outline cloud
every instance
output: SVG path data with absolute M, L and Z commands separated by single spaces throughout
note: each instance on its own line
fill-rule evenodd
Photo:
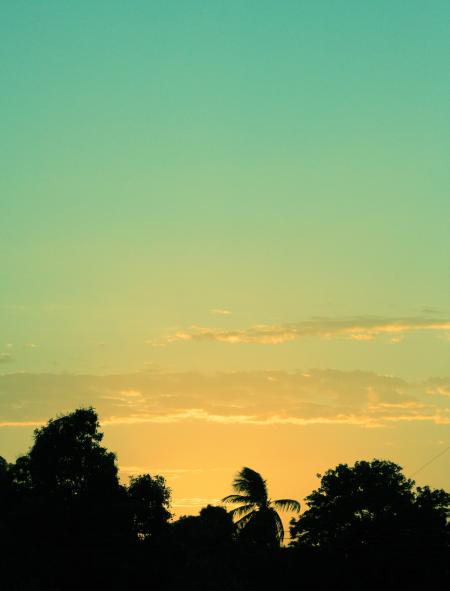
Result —
M 169 481 L 178 480 L 183 477 L 193 474 L 199 474 L 205 472 L 205 468 L 173 468 L 149 466 L 119 466 L 120 475 L 129 478 L 133 476 L 145 474 L 155 475 L 158 474 L 163 475 Z
M 351 334 L 349 337 L 350 340 L 361 341 L 370 341 L 374 340 L 375 336 L 376 335 L 370 334 L 366 334 L 362 333 L 364 334 Z
M 437 385 L 428 389 L 427 393 L 433 396 L 437 396 L 450 397 L 450 386 L 444 384 L 442 385 Z
M 281 344 L 304 337 L 317 337 L 326 339 L 339 338 L 360 341 L 370 341 L 381 335 L 390 336 L 392 343 L 399 343 L 405 333 L 438 331 L 447 333 L 450 329 L 450 320 L 444 319 L 438 320 L 421 317 L 393 319 L 394 318 L 368 317 L 361 316 L 345 319 L 338 319 L 320 318 L 302 322 L 290 324 L 257 325 L 244 329 L 227 330 L 203 327 L 194 325 L 188 330 L 179 330 L 167 338 L 167 342 L 186 341 L 194 341 L 198 342 L 207 341 L 219 342 L 231 344 Z
M 168 343 L 167 342 L 160 339 L 159 340 L 153 339 L 149 339 L 145 341 L 144 340 L 144 344 L 157 348 L 161 348 L 166 347 Z
M 43 419 L 39 421 L 0 421 L 0 428 L 9 427 L 37 427 L 41 426 L 46 423 Z
M 135 390 L 129 389 L 131 390 L 122 390 L 116 393 L 112 393 L 101 395 L 101 398 L 111 401 L 114 406 L 119 407 L 132 408 L 137 410 L 145 405 L 145 399 L 140 391 Z
M 13 361 L 11 354 L 7 353 L 0 353 L 0 364 L 3 363 L 8 363 Z
M 228 372 L 215 374 L 146 372 L 132 374 L 97 376 L 90 375 L 20 374 L 0 375 L 0 427 L 25 427 L 38 426 L 53 416 L 80 406 L 93 405 L 98 411 L 103 425 L 110 428 L 150 424 L 208 423 L 226 426 L 247 425 L 262 427 L 274 426 L 351 425 L 363 427 L 386 427 L 401 423 L 419 423 L 450 424 L 450 407 L 448 400 L 450 389 L 450 378 L 433 378 L 420 382 L 410 382 L 394 376 L 386 376 L 370 372 L 311 369 L 307 371 L 293 371 Z
M 228 316 L 232 314 L 232 313 L 230 310 L 222 308 L 215 308 L 210 310 L 210 313 L 214 315 L 224 316 Z
M 178 413 L 163 415 L 138 415 L 126 417 L 113 417 L 101 422 L 106 426 L 152 424 L 174 424 L 186 421 L 203 421 L 225 425 L 279 426 L 342 425 L 362 426 L 371 428 L 386 426 L 391 423 L 410 422 L 419 422 L 430 421 L 434 423 L 443 425 L 450 424 L 450 417 L 448 413 L 429 414 L 411 413 L 386 415 L 378 413 L 358 414 L 340 414 L 331 417 L 321 416 L 306 418 L 291 416 L 282 416 L 275 414 L 264 418 L 253 415 L 219 415 L 211 414 L 201 409 L 194 408 Z M 404 408 L 399 406 L 394 408 Z
M 424 314 L 431 315 L 436 315 L 440 313 L 436 308 L 428 306 L 423 306 L 420 311 Z

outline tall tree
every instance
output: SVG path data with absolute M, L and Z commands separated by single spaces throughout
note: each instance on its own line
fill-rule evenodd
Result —
M 111 556 L 119 556 L 131 535 L 131 527 L 125 489 L 119 484 L 116 456 L 101 445 L 103 435 L 101 431 L 97 414 L 93 408 L 80 408 L 69 414 L 52 419 L 43 427 L 35 431 L 33 445 L 27 454 L 19 458 L 11 468 L 12 483 L 17 499 L 14 536 L 17 556 L 21 555 L 33 565 L 29 572 L 42 581 L 42 588 L 60 588 L 54 581 L 59 578 L 64 579 L 64 589 L 81 589 L 83 580 L 97 578 L 99 588 L 105 588 L 104 578 L 106 571 L 101 565 L 113 560 Z
M 64 500 L 99 497 L 105 498 L 117 492 L 119 485 L 115 454 L 109 451 L 101 445 L 103 434 L 100 430 L 98 416 L 93 408 L 80 408 L 69 414 L 50 420 L 47 425 L 35 431 L 33 447 L 22 462 L 23 468 L 27 463 L 32 486 L 38 493 L 56 497 Z
M 225 503 L 238 504 L 240 505 L 231 511 L 232 516 L 237 519 L 236 524 L 239 534 L 242 538 L 252 542 L 270 546 L 282 543 L 284 539 L 284 527 L 277 510 L 299 512 L 300 504 L 297 500 L 287 499 L 271 500 L 268 494 L 267 483 L 259 473 L 247 467 L 243 467 L 236 476 L 232 484 L 235 494 L 228 495 L 221 500 Z

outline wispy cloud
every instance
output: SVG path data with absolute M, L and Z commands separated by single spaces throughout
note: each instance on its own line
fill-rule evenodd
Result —
M 9 427 L 15 428 L 20 427 L 37 427 L 41 426 L 46 422 L 43 420 L 39 420 L 35 421 L 0 421 L 0 428 Z
M 214 315 L 223 316 L 228 316 L 232 314 L 233 313 L 229 310 L 224 308 L 215 308 L 210 310 L 210 313 Z
M 450 320 L 444 319 L 439 320 L 421 317 L 407 318 L 362 317 L 339 319 L 320 318 L 298 323 L 287 324 L 257 325 L 244 329 L 227 330 L 197 326 L 191 326 L 189 330 L 179 330 L 168 337 L 167 342 L 186 341 L 211 341 L 232 344 L 281 344 L 304 337 L 317 337 L 326 339 L 341 338 L 357 341 L 370 341 L 381 335 L 390 336 L 392 343 L 399 343 L 405 334 L 415 332 L 450 332 Z
M 431 395 L 436 396 L 450 397 L 450 386 L 448 385 L 437 385 L 431 388 L 426 392 Z
M 136 390 L 131 389 L 129 390 L 122 390 L 118 392 L 110 393 L 101 395 L 101 399 L 102 398 L 111 402 L 113 406 L 137 409 L 141 407 L 145 406 L 145 399 L 141 392 Z
M 167 346 L 168 342 L 168 340 L 158 339 L 147 339 L 144 343 L 144 344 L 157 348 L 163 348 Z
M 435 413 L 422 413 L 412 412 L 401 414 L 387 414 L 380 412 L 372 412 L 365 414 L 339 414 L 331 417 L 321 416 L 306 418 L 291 416 L 281 416 L 276 414 L 263 418 L 256 415 L 221 415 L 211 414 L 201 409 L 187 409 L 183 412 L 164 415 L 138 415 L 126 417 L 112 417 L 103 421 L 102 424 L 107 426 L 116 425 L 163 424 L 174 424 L 189 421 L 204 421 L 217 424 L 228 425 L 274 426 L 285 425 L 303 426 L 318 425 L 349 425 L 373 428 L 386 426 L 393 423 L 410 422 L 429 422 L 442 425 L 450 424 L 450 414 L 446 411 Z M 403 407 L 390 407 L 399 409 Z

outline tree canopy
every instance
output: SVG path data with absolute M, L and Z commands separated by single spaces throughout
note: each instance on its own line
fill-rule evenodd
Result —
M 137 536 L 141 539 L 148 539 L 152 536 L 158 535 L 167 523 L 171 515 L 169 509 L 171 494 L 171 490 L 167 486 L 164 477 L 159 475 L 153 477 L 148 474 L 131 477 L 127 491 L 131 506 L 133 524 L 133 528 Z
M 392 462 L 378 459 L 371 461 L 357 461 L 354 466 L 339 464 L 336 468 L 328 470 L 321 478 L 320 486 L 306 498 L 307 509 L 298 519 L 291 522 L 291 536 L 293 544 L 322 548 L 342 549 L 348 552 L 355 549 L 420 544 L 424 546 L 431 540 L 444 542 L 444 538 L 448 533 L 447 522 L 450 497 L 444 490 L 432 490 L 427 487 L 414 489 L 414 481 L 405 477 L 400 466 Z

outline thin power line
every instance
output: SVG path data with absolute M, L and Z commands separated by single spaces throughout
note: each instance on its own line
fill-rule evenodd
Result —
M 416 470 L 411 476 L 415 476 L 416 475 L 421 471 L 447 452 L 450 448 L 450 446 L 449 446 L 443 450 L 429 460 Z

